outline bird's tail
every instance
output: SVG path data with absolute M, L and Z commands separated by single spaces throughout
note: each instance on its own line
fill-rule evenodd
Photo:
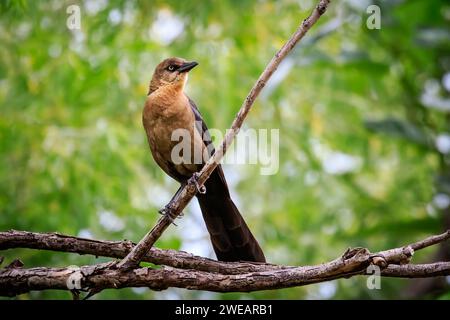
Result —
M 219 165 L 211 175 L 205 184 L 206 190 L 205 194 L 197 194 L 197 196 L 206 225 L 211 239 L 212 244 L 218 260 L 223 261 L 244 261 L 265 262 L 265 257 L 262 250 L 244 220 L 237 208 L 231 199 L 229 192 L 221 167 Z

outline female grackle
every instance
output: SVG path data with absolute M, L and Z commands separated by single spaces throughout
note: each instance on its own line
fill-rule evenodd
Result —
M 207 159 L 214 151 L 212 143 L 207 132 L 207 128 L 194 102 L 183 92 L 188 76 L 188 72 L 198 64 L 194 62 L 188 62 L 180 58 L 170 58 L 161 62 L 156 68 L 150 83 L 148 95 L 143 112 L 143 123 L 154 160 L 167 174 L 182 184 L 186 183 L 189 178 L 201 169 L 205 162 L 205 154 Z M 265 257 L 260 247 L 231 198 L 222 168 L 219 164 L 205 183 L 206 192 L 196 194 L 210 236 L 213 247 L 218 259 L 222 261 L 248 261 L 265 262 Z M 187 135 L 192 152 L 182 155 L 182 161 L 175 159 L 172 151 L 179 141 L 171 138 L 174 131 L 182 129 Z M 202 156 L 195 158 L 198 153 Z

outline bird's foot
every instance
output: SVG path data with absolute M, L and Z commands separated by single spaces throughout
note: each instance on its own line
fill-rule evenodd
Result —
M 169 204 L 163 208 L 159 210 L 158 209 L 158 213 L 162 215 L 167 217 L 171 222 L 173 225 L 177 226 L 177 225 L 174 221 L 176 218 L 181 219 L 184 215 L 184 213 L 182 211 L 178 216 L 174 216 L 173 211 L 174 208 Z
M 197 191 L 201 194 L 205 194 L 206 192 L 206 187 L 204 185 L 200 186 L 198 182 L 199 177 L 199 173 L 197 172 L 195 172 L 192 176 L 191 178 L 196 187 Z

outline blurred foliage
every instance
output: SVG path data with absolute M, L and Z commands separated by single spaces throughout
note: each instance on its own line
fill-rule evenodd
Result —
M 316 1 L 115 1 L 111 0 L 59 1 L 0 1 L 0 7 L 0 230 L 15 229 L 43 232 L 52 231 L 101 239 L 130 239 L 137 242 L 158 218 L 157 212 L 177 189 L 177 184 L 166 177 L 152 160 L 141 123 L 141 112 L 154 66 L 164 58 L 177 55 L 201 63 L 192 73 L 186 90 L 199 106 L 209 127 L 226 130 L 250 88 L 272 56 L 310 11 Z M 381 30 L 369 30 L 366 26 L 368 1 L 333 1 L 329 10 L 281 66 L 256 103 L 246 122 L 246 128 L 280 128 L 280 169 L 276 175 L 263 176 L 256 165 L 225 165 L 225 171 L 237 203 L 262 246 L 270 262 L 291 265 L 319 263 L 336 258 L 350 246 L 366 246 L 374 251 L 398 246 L 441 231 L 445 214 L 449 216 L 450 170 L 449 151 L 441 150 L 436 141 L 448 142 L 450 131 L 449 90 L 450 74 L 450 7 L 447 1 L 381 1 Z M 367 290 L 365 278 L 359 277 L 305 287 L 263 292 L 218 294 L 177 289 L 155 292 L 145 289 L 106 290 L 93 298 L 161 299 L 188 298 L 252 299 L 257 298 L 322 298 L 375 299 L 404 297 L 414 282 L 410 280 L 382 279 L 382 290 Z M 156 244 L 163 248 L 182 249 L 205 255 L 213 256 L 197 204 L 192 203 L 176 227 L 172 226 Z M 3 251 L 7 262 L 19 256 L 27 267 L 79 265 L 108 260 L 70 254 L 26 250 Z M 66 8 L 73 3 L 81 8 L 81 30 L 68 30 Z M 44 298 L 71 298 L 69 293 L 48 291 L 21 295 L 19 299 Z M 434 251 L 429 249 L 414 256 L 416 262 L 431 261 Z M 440 293 L 442 299 L 449 299 L 449 289 Z

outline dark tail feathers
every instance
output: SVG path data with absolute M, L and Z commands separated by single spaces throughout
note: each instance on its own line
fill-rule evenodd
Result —
M 206 190 L 206 194 L 197 194 L 197 196 L 206 225 L 218 260 L 223 261 L 244 261 L 265 262 L 265 256 L 257 241 L 252 234 L 240 213 L 230 197 L 229 192 L 221 167 L 219 165 L 211 175 L 205 184 Z

